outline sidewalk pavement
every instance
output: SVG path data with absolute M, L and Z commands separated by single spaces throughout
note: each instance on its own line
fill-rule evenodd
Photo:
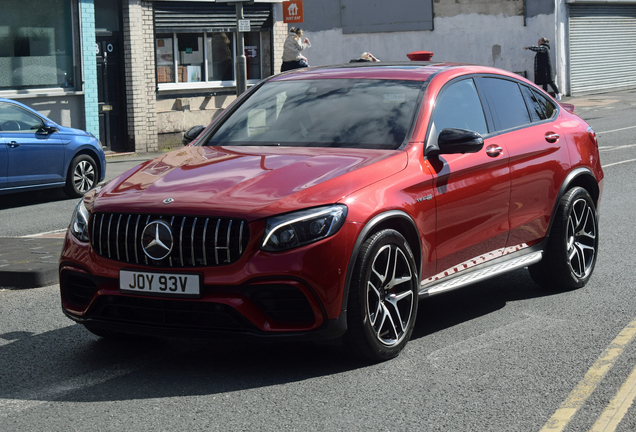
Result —
M 0 238 L 0 288 L 34 288 L 58 284 L 58 263 L 64 241 L 63 232 L 56 237 Z

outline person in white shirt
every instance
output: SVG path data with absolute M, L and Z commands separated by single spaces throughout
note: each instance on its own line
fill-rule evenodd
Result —
M 283 63 L 281 67 L 281 72 L 299 68 L 307 67 L 309 66 L 306 58 L 300 53 L 306 48 L 311 46 L 310 42 L 306 37 L 301 41 L 303 34 L 303 29 L 292 27 L 284 44 L 282 57 Z

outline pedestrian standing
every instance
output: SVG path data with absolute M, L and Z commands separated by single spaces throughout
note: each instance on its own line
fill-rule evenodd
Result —
M 531 50 L 537 53 L 535 56 L 534 65 L 534 80 L 536 84 L 541 85 L 546 92 L 548 91 L 548 85 L 550 85 L 554 92 L 557 101 L 561 101 L 561 95 L 554 81 L 550 56 L 550 50 L 549 39 L 541 37 L 538 41 L 538 46 L 532 46 L 524 47 L 525 50 Z
M 306 48 L 311 46 L 310 42 L 306 37 L 301 41 L 303 34 L 302 29 L 292 27 L 284 43 L 282 61 L 281 72 L 299 68 L 307 67 L 309 66 L 306 58 L 300 53 Z

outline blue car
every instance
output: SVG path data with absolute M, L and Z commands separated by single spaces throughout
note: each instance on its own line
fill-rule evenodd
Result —
M 88 132 L 59 125 L 30 108 L 16 101 L 0 98 L 0 194 L 49 188 L 62 188 L 69 197 L 80 197 L 105 178 L 106 163 L 105 156 L 98 139 Z

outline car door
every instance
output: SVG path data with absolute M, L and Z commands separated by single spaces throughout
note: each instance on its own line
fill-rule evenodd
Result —
M 563 128 L 557 123 L 558 107 L 539 92 L 515 80 L 496 77 L 484 77 L 479 84 L 483 84 L 493 109 L 495 125 L 500 134 L 500 138 L 506 147 L 510 158 L 511 189 L 509 218 L 510 224 L 510 234 L 507 245 L 514 248 L 529 246 L 544 238 L 547 232 L 552 211 L 559 189 L 567 174 L 566 167 L 560 162 L 569 160 L 565 139 L 561 137 Z
M 6 146 L 7 163 L 6 180 L 7 187 L 24 187 L 57 183 L 64 184 L 66 176 L 64 172 L 64 142 L 57 132 L 49 133 L 43 131 L 44 119 L 19 106 L 4 102 L 0 102 L 0 119 L 1 137 Z
M 436 241 L 437 272 L 452 272 L 460 264 L 472 260 L 483 261 L 501 255 L 508 236 L 508 209 L 510 193 L 510 178 L 507 153 L 498 136 L 490 133 L 483 101 L 472 78 L 453 82 L 442 90 L 437 98 L 430 133 L 438 134 L 443 128 L 460 128 L 480 133 L 484 139 L 484 146 L 478 153 L 450 154 L 427 157 L 434 179 L 437 222 Z

